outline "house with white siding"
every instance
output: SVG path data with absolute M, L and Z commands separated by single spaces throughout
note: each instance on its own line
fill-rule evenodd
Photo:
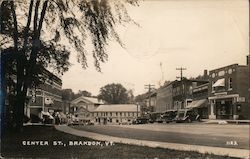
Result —
M 71 106 L 72 112 L 75 116 L 76 117 L 80 119 L 87 120 L 88 120 L 92 119 L 91 112 L 96 109 L 99 105 L 104 104 L 104 101 L 98 99 L 93 97 L 88 97 L 82 96 L 77 98 L 72 101 L 71 102 Z
M 97 124 L 127 124 L 132 123 L 133 120 L 141 116 L 141 112 L 140 107 L 139 105 L 131 104 L 110 104 L 108 105 L 102 105 L 98 106 L 95 110 L 92 111 L 92 121 Z

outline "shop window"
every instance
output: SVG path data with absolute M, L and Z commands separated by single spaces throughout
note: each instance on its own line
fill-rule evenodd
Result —
M 237 112 L 241 112 L 241 105 L 239 103 L 237 106 Z
M 232 88 L 232 78 L 229 78 L 228 81 L 228 90 L 232 90 L 233 86 Z
M 116 116 L 118 116 L 118 112 L 116 112 Z
M 110 112 L 110 116 L 112 116 L 112 112 Z
M 122 116 L 122 113 L 120 111 L 120 116 Z

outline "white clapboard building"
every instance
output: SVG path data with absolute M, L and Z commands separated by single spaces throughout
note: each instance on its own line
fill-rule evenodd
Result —
M 94 124 L 127 124 L 132 123 L 133 120 L 140 116 L 141 116 L 140 106 L 139 105 L 131 104 L 110 104 L 106 105 L 102 105 L 98 106 L 95 110 L 92 111 L 92 121 L 96 123 Z

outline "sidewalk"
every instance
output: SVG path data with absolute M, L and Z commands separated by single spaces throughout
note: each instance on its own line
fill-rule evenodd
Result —
M 202 121 L 208 124 L 219 124 L 219 122 L 224 121 L 228 122 L 226 123 L 239 124 L 248 124 L 249 125 L 250 124 L 250 120 L 234 120 L 224 119 L 226 120 L 222 119 L 202 119 Z
M 135 145 L 152 147 L 156 147 L 172 149 L 177 150 L 192 151 L 196 151 L 202 153 L 212 153 L 216 155 L 220 155 L 222 156 L 227 155 L 231 157 L 247 158 L 248 159 L 250 158 L 249 153 L 250 155 L 250 150 L 238 149 L 229 148 L 213 147 L 206 146 L 192 145 L 173 143 L 163 142 L 153 141 L 141 140 L 125 138 L 116 137 L 90 132 L 79 130 L 74 129 L 69 127 L 65 125 L 56 125 L 55 128 L 60 131 L 74 135 L 79 136 L 91 138 L 95 140 L 104 141 L 111 141 L 117 143 L 121 143 Z

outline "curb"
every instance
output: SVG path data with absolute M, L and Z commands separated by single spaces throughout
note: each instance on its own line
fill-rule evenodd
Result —
M 91 132 L 74 129 L 67 126 L 57 126 L 56 124 L 55 128 L 59 131 L 78 136 L 91 138 L 95 140 L 104 141 L 111 141 L 116 143 L 131 144 L 131 145 L 146 146 L 154 148 L 160 147 L 158 148 L 164 148 L 176 150 L 191 151 L 195 151 L 201 153 L 208 153 L 223 156 L 237 157 L 239 158 L 250 159 L 250 150 L 242 149 L 225 148 L 219 147 L 201 146 L 197 145 L 193 145 L 174 143 L 162 142 L 133 139 L 116 137 L 105 135 L 100 134 Z

